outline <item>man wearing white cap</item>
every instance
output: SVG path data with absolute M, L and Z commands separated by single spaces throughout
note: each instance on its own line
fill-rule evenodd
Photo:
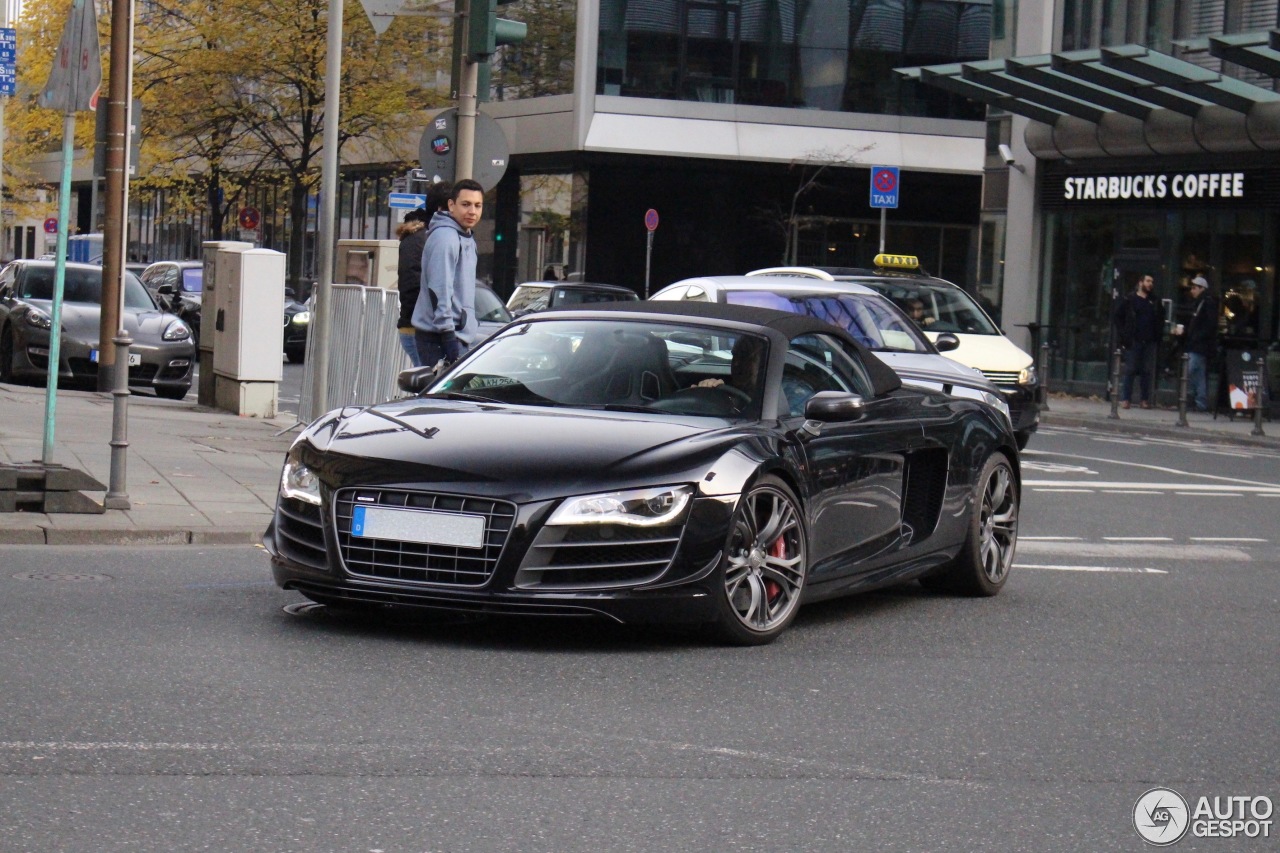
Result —
M 1194 396 L 1195 411 L 1202 412 L 1208 411 L 1207 370 L 1209 361 L 1216 352 L 1218 313 L 1216 303 L 1208 289 L 1208 282 L 1202 275 L 1196 275 L 1190 283 L 1191 315 L 1185 327 L 1185 350 L 1189 354 L 1188 373 L 1188 384 Z

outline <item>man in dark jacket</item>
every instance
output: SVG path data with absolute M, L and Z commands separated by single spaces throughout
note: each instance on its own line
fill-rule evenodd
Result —
M 1185 349 L 1189 356 L 1188 367 L 1188 384 L 1194 395 L 1195 411 L 1204 412 L 1208 410 L 1207 372 L 1209 362 L 1216 353 L 1218 315 L 1217 304 L 1208 290 L 1208 281 L 1202 276 L 1197 275 L 1190 283 L 1191 314 L 1183 329 Z
M 1151 376 L 1154 370 L 1156 352 L 1161 334 L 1162 319 L 1156 304 L 1151 295 L 1154 285 L 1154 278 L 1150 274 L 1141 276 L 1135 290 L 1117 303 L 1113 317 L 1119 343 L 1124 348 L 1121 404 L 1124 409 L 1129 409 L 1134 376 L 1138 376 L 1142 408 L 1150 408 L 1151 388 Z
M 428 190 L 425 207 L 407 213 L 402 224 L 397 229 L 396 234 L 400 241 L 398 249 L 398 272 L 399 310 L 398 331 L 400 343 L 414 367 L 422 365 L 417 350 L 412 318 L 421 286 L 422 256 L 427 237 L 427 224 L 435 211 L 446 210 L 452 184 L 446 181 L 434 183 Z

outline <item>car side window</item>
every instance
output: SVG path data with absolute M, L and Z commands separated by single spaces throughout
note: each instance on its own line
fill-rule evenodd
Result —
M 850 349 L 840 340 L 829 335 L 810 333 L 791 338 L 784 361 L 781 407 L 785 416 L 802 416 L 805 404 L 810 397 L 821 391 L 838 391 L 872 397 L 872 383 L 856 352 Z

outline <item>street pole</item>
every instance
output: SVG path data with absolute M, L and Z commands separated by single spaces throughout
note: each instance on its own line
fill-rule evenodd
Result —
M 344 5 L 343 0 L 329 0 L 322 168 L 318 229 L 315 312 L 311 329 L 312 392 L 313 412 L 318 415 L 328 411 L 327 392 L 329 359 L 331 290 L 335 248 L 334 239 L 339 163 L 339 114 L 341 79 L 341 60 Z
M 472 0 L 458 0 L 457 8 L 462 22 L 458 31 L 462 32 L 464 43 L 462 49 L 462 81 L 458 91 L 458 146 L 455 161 L 455 180 L 470 179 L 473 175 L 475 134 L 479 64 L 470 59 L 468 39 Z
M 132 66 L 131 39 L 133 17 L 132 0 L 112 0 L 107 119 L 107 140 L 105 156 L 105 206 L 103 228 L 102 292 L 99 331 L 97 391 L 111 391 L 114 385 L 115 348 L 108 345 L 121 328 L 124 260 L 123 251 L 126 240 L 127 223 L 123 207 L 127 186 L 128 105 Z
M 56 410 L 56 396 L 60 365 L 60 345 L 68 236 L 69 230 L 71 174 L 74 148 L 75 114 L 74 109 L 70 107 L 64 113 L 61 181 L 60 182 L 57 245 L 47 364 L 45 421 L 43 438 L 42 461 L 46 466 L 53 463 Z

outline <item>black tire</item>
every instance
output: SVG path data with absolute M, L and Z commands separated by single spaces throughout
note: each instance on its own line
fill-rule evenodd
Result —
M 0 382 L 13 383 L 13 371 L 14 345 L 13 336 L 9 328 L 5 327 L 0 333 Z
M 716 572 L 713 596 L 719 613 L 713 629 L 721 640 L 736 645 L 763 645 L 771 642 L 791 624 L 799 608 L 807 575 L 807 538 L 800 503 L 788 486 L 774 476 L 764 476 L 743 495 L 734 514 L 720 566 Z
M 921 581 L 926 587 L 943 589 L 964 595 L 977 596 L 995 596 L 1006 582 L 1013 563 L 1016 547 L 1019 500 L 1018 486 L 1011 463 L 1003 453 L 996 452 L 988 458 L 975 484 L 967 535 L 961 550 L 954 559 L 940 570 Z
M 156 387 L 155 392 L 157 397 L 172 400 L 183 400 L 189 392 L 190 386 L 186 387 Z
M 296 364 L 301 364 L 305 362 L 305 347 L 292 347 L 285 350 L 285 354 L 290 362 Z
M 1016 445 L 1019 451 L 1024 450 L 1028 444 L 1032 434 L 1032 430 L 1021 430 L 1015 432 L 1014 436 L 1015 436 Z

